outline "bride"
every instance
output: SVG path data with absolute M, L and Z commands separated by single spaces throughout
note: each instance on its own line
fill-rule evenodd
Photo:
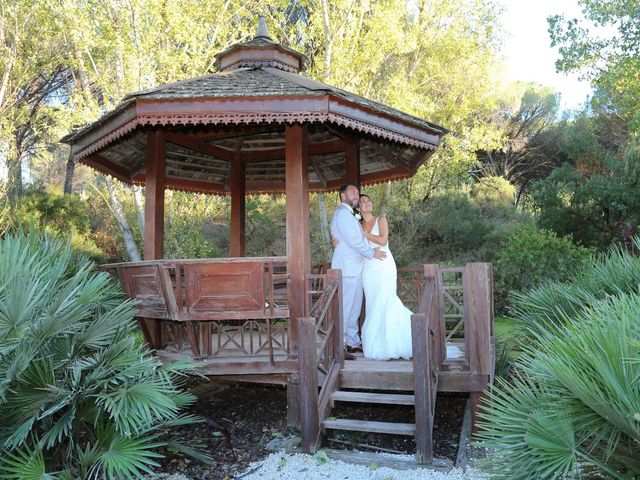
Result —
M 411 358 L 412 354 L 411 321 L 412 312 L 403 305 L 397 294 L 397 275 L 396 264 L 388 246 L 388 223 L 384 216 L 374 217 L 372 213 L 373 207 L 372 201 L 368 196 L 363 194 L 360 198 L 359 209 L 362 216 L 362 226 L 365 237 L 373 248 L 379 246 L 388 254 L 384 260 L 367 261 L 363 271 L 363 284 L 366 301 L 366 317 L 361 333 L 364 355 L 368 359 L 386 360 L 392 358 Z

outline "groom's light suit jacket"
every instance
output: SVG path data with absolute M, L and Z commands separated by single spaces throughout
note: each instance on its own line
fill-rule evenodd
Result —
M 351 209 L 345 204 L 341 203 L 334 213 L 331 225 L 331 234 L 338 242 L 333 254 L 332 261 L 332 268 L 338 268 L 342 270 L 342 276 L 357 276 L 361 275 L 366 259 L 373 258 L 374 252 L 366 240 L 359 222 L 354 216 Z

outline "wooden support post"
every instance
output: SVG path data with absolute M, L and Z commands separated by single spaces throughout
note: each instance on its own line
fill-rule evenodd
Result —
M 477 422 L 479 419 L 478 415 L 482 401 L 484 395 L 483 392 L 470 392 L 471 414 L 471 432 L 475 434 L 478 430 Z
M 164 215 L 164 194 L 166 181 L 165 170 L 165 144 L 164 133 L 160 131 L 152 131 L 147 134 L 146 180 L 145 203 L 144 260 L 163 259 Z
M 432 397 L 431 380 L 431 368 L 429 350 L 429 337 L 428 316 L 425 312 L 411 315 L 414 382 L 416 428 L 415 434 L 416 448 L 416 462 L 422 464 L 431 464 L 433 459 L 432 431 L 433 427 L 432 406 L 435 401 Z
M 347 142 L 345 153 L 345 182 L 354 183 L 360 186 L 360 152 L 358 143 Z
M 465 335 L 465 352 L 471 373 L 486 375 L 489 383 L 493 382 L 494 370 L 494 346 L 492 342 L 493 332 L 493 300 L 492 267 L 490 263 L 470 263 L 465 266 L 464 277 L 464 313 Z M 476 428 L 475 422 L 477 417 L 482 392 L 473 392 L 471 396 L 472 410 L 472 430 Z
M 165 162 L 165 140 L 163 131 L 152 131 L 147 134 L 147 147 L 145 185 L 145 217 L 144 240 L 144 260 L 163 259 L 164 230 L 164 197 L 166 181 Z M 160 320 L 145 319 L 141 321 L 146 324 L 146 330 L 150 339 L 150 347 L 157 349 L 162 347 L 162 328 Z
M 300 403 L 301 421 L 301 434 L 302 438 L 301 447 L 304 452 L 311 453 L 315 452 L 317 448 L 320 432 L 318 405 L 318 378 L 316 344 L 316 337 L 317 333 L 314 318 L 304 317 L 298 319 L 299 346 L 298 350 Z
M 304 308 L 305 276 L 310 270 L 309 200 L 308 189 L 308 134 L 306 126 L 298 125 L 286 126 L 285 138 L 286 146 L 285 164 L 286 172 L 286 240 L 288 271 L 290 278 L 289 295 L 290 323 L 290 341 L 291 351 L 295 354 L 297 347 L 296 320 L 304 315 Z
M 287 267 L 289 275 L 289 304 L 290 316 L 288 327 L 290 354 L 294 359 L 297 354 L 298 340 L 298 319 L 304 316 L 305 294 L 305 276 L 310 270 L 309 200 L 308 189 L 308 131 L 306 126 L 300 125 L 291 125 L 286 127 L 285 134 L 285 147 L 286 228 Z M 297 410 L 302 402 L 288 403 L 288 424 L 296 425 L 301 417 L 301 412 Z M 297 398 L 297 394 L 291 390 L 288 396 L 289 400 Z M 296 388 L 295 384 L 289 382 L 288 389 Z
M 246 170 L 244 160 L 240 154 L 236 154 L 231 164 L 231 209 L 229 257 L 241 257 L 245 256 L 246 239 L 245 238 L 245 196 L 246 180 L 245 176 Z
M 300 429 L 300 399 L 299 376 L 296 372 L 287 376 L 287 425 L 290 427 Z
M 492 276 L 490 263 L 470 263 L 465 266 L 464 279 L 464 308 L 465 342 L 467 359 L 471 372 L 475 373 L 488 374 L 493 378 L 492 363 L 492 347 L 491 338 L 493 334 Z
M 435 291 L 432 303 L 430 320 L 430 324 L 437 338 L 437 343 L 439 347 L 438 354 L 433 358 L 440 358 L 442 363 L 446 358 L 446 326 L 444 312 L 444 295 L 442 279 L 438 264 L 424 264 L 423 269 L 425 278 L 433 277 L 435 284 Z

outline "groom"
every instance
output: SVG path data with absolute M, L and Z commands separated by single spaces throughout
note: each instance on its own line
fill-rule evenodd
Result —
M 351 359 L 356 358 L 351 354 L 356 351 L 362 351 L 361 342 L 358 333 L 358 324 L 363 298 L 362 271 L 366 260 L 373 258 L 381 260 L 386 257 L 386 253 L 378 248 L 371 248 L 365 238 L 359 222 L 355 217 L 354 208 L 358 206 L 359 200 L 359 187 L 355 184 L 348 184 L 340 186 L 339 193 L 341 203 L 334 213 L 331 225 L 331 236 L 337 243 L 332 259 L 332 268 L 341 269 L 343 298 L 342 307 L 344 329 L 345 359 Z

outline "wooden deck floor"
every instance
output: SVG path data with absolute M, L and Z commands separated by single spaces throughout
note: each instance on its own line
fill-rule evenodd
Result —
M 157 350 L 156 353 L 163 362 L 170 363 L 180 360 L 194 361 L 200 365 L 200 370 L 203 374 L 215 376 L 224 375 L 247 375 L 247 381 L 250 375 L 280 375 L 298 372 L 298 364 L 296 359 L 289 359 L 286 352 L 281 348 L 274 348 L 273 363 L 266 349 L 260 349 L 258 353 L 250 354 L 238 345 L 232 344 L 210 357 L 194 360 L 187 344 L 177 348 L 173 347 Z M 343 388 L 359 388 L 401 391 L 413 391 L 413 361 L 395 359 L 386 361 L 365 359 L 362 354 L 357 354 L 355 360 L 347 360 L 340 374 L 340 383 Z M 464 354 L 464 341 L 453 341 L 448 343 L 448 356 L 441 369 L 438 390 L 464 392 L 481 391 L 488 382 L 488 376 L 469 373 Z M 245 340 L 259 346 L 258 334 L 254 332 L 254 339 L 245 334 Z M 212 345 L 217 345 L 217 336 L 213 334 Z M 276 383 L 282 383 L 280 377 Z

